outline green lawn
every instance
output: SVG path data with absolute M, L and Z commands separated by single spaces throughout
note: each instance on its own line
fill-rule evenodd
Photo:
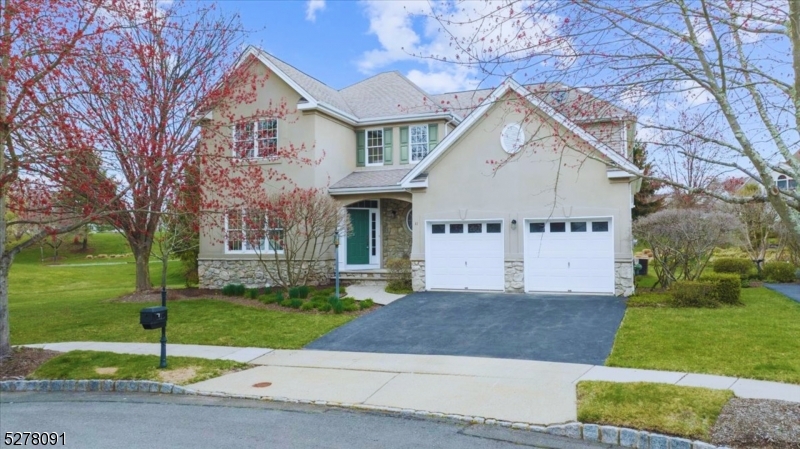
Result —
M 744 306 L 725 306 L 716 309 L 633 307 L 628 308 L 616 338 L 612 352 L 605 364 L 611 366 L 706 373 L 800 384 L 800 304 L 766 288 L 749 288 L 741 290 Z
M 27 378 L 34 379 L 90 379 L 176 381 L 175 383 L 183 385 L 197 382 L 219 376 L 229 371 L 244 369 L 250 365 L 231 361 L 183 357 L 168 357 L 167 369 L 158 369 L 159 363 L 159 356 L 118 354 L 108 352 L 86 351 L 72 351 L 48 360 Z M 178 370 L 183 371 L 180 379 L 161 376 L 175 375 Z
M 156 303 L 115 303 L 107 300 L 133 291 L 135 276 L 135 267 L 131 258 L 102 261 L 86 260 L 84 255 L 61 251 L 65 258 L 59 266 L 40 262 L 39 247 L 29 249 L 16 258 L 9 276 L 9 307 L 12 344 L 21 344 L 68 341 L 104 341 L 159 342 L 159 331 L 144 331 L 138 323 L 140 309 Z M 176 343 L 285 348 L 298 348 L 352 319 L 353 315 L 314 314 L 257 309 L 215 300 L 193 300 L 170 302 L 168 337 L 170 343 Z M 94 254 L 119 254 L 127 251 L 124 240 L 117 234 L 91 234 L 89 242 Z M 180 262 L 170 262 L 168 284 L 172 288 L 184 287 Z M 160 264 L 151 263 L 152 282 L 159 284 Z
M 692 439 L 710 440 L 710 431 L 725 404 L 734 396 L 730 390 L 717 390 L 652 383 L 622 383 L 591 381 L 582 381 L 577 384 L 578 408 L 578 420 L 582 422 L 610 425 L 633 428 L 674 435 Z

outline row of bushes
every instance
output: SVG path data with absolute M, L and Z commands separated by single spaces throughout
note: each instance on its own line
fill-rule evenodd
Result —
M 290 288 L 286 290 L 267 287 L 263 288 L 248 288 L 240 284 L 229 284 L 224 287 L 222 291 L 225 296 L 244 296 L 261 302 L 265 304 L 275 304 L 285 307 L 306 311 L 317 310 L 321 312 L 332 312 L 337 314 L 345 312 L 350 312 L 367 309 L 373 306 L 374 302 L 370 299 L 357 302 L 352 298 L 337 298 L 335 294 L 335 288 L 314 289 L 308 286 L 301 286 Z M 340 296 L 346 295 L 346 290 L 341 286 Z
M 759 279 L 782 283 L 787 283 L 794 282 L 797 278 L 796 273 L 797 269 L 794 265 L 788 262 L 769 262 L 764 264 L 761 274 L 757 272 L 756 265 L 751 261 L 747 259 L 731 258 L 721 258 L 714 261 L 712 267 L 715 273 L 727 273 L 739 275 L 742 280 Z
M 738 274 L 728 273 L 711 273 L 703 275 L 698 281 L 680 281 L 673 284 L 670 291 L 673 306 L 680 307 L 717 307 L 722 304 L 735 305 L 741 303 L 741 290 L 742 280 Z

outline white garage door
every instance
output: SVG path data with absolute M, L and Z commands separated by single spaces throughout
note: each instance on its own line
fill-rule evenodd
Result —
M 498 221 L 488 221 L 484 222 L 427 223 L 426 236 L 426 289 L 441 289 L 504 290 L 504 236 L 503 224 Z
M 614 293 L 614 265 L 613 232 L 611 220 L 607 218 L 589 218 L 585 219 L 555 219 L 538 221 L 534 220 L 527 221 L 524 231 L 524 274 L 526 291 L 549 292 Z

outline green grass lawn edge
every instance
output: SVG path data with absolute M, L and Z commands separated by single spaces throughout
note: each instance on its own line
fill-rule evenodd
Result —
M 732 391 L 641 382 L 633 383 L 621 383 L 598 381 L 581 381 L 576 385 L 578 402 L 578 420 L 582 422 L 617 426 L 649 431 L 692 439 L 710 440 L 711 430 L 724 406 L 734 395 Z
M 195 369 L 196 375 L 191 378 L 181 382 L 172 382 L 182 385 L 195 383 L 222 375 L 228 372 L 248 368 L 247 364 L 226 360 L 215 360 L 199 358 L 167 356 L 167 369 L 159 369 L 160 356 L 121 354 L 97 351 L 71 351 L 50 359 L 35 370 L 28 378 L 33 379 L 65 380 L 72 379 L 79 380 L 88 379 L 115 380 L 135 380 L 166 381 L 159 374 L 175 370 L 189 368 Z M 118 368 L 114 374 L 101 374 L 95 371 L 99 368 Z

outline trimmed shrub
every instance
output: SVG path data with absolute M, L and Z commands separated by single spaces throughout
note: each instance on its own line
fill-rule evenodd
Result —
M 354 303 L 352 304 L 343 304 L 343 310 L 349 312 L 359 311 L 359 306 Z
M 269 295 L 265 294 L 258 297 L 257 299 L 261 302 L 265 304 L 273 304 L 277 302 L 277 298 L 273 295 Z
M 292 287 L 288 289 L 288 294 L 289 298 L 300 298 L 300 294 L 299 287 Z
M 359 303 L 359 308 L 362 310 L 370 308 L 374 305 L 374 303 L 372 299 L 366 299 L 360 302 Z
M 709 282 L 713 284 L 715 288 L 715 296 L 717 301 L 726 304 L 741 304 L 741 292 L 742 280 L 738 274 L 728 273 L 709 273 L 700 277 L 700 282 Z
M 670 293 L 672 299 L 671 304 L 676 307 L 709 307 L 711 308 L 719 306 L 719 302 L 716 298 L 716 286 L 710 282 L 688 281 L 677 281 L 671 286 Z
M 326 303 L 319 305 L 318 310 L 321 312 L 329 312 L 332 310 L 332 306 L 330 304 Z
M 713 263 L 713 270 L 717 273 L 729 273 L 738 274 L 743 279 L 748 278 L 755 270 L 755 264 L 751 261 L 747 259 L 733 258 L 718 258 Z
M 284 298 L 284 292 L 281 290 L 280 290 L 275 293 L 275 302 L 280 304 L 281 303 L 283 302 Z
M 386 267 L 391 277 L 387 287 L 396 291 L 411 290 L 412 286 L 412 278 L 411 263 L 410 259 L 389 259 L 386 264 Z
M 312 303 L 310 302 L 306 302 L 301 305 L 300 310 L 305 311 L 309 311 L 314 309 L 315 307 L 316 306 Z
M 299 298 L 305 299 L 308 298 L 311 289 L 310 287 L 306 285 L 302 285 L 297 287 Z
M 334 297 L 336 296 L 331 296 L 328 298 L 328 302 L 331 307 L 331 308 L 335 314 L 341 314 L 344 310 L 344 305 L 341 299 Z
M 223 295 L 230 296 L 243 296 L 245 292 L 246 288 L 243 284 L 228 284 L 223 287 L 222 291 Z
M 255 299 L 258 297 L 259 293 L 259 289 L 257 288 L 250 288 L 252 289 L 247 289 L 246 293 L 246 297 L 250 298 L 251 299 Z
M 292 301 L 292 299 L 288 298 L 283 300 L 279 303 L 280 306 L 285 307 L 291 307 Z
M 796 267 L 792 264 L 788 262 L 769 262 L 765 264 L 764 263 L 763 274 L 767 280 L 780 283 L 790 283 L 795 281 L 795 271 Z
M 291 298 L 289 307 L 291 308 L 298 309 L 303 306 L 303 300 L 298 298 Z

